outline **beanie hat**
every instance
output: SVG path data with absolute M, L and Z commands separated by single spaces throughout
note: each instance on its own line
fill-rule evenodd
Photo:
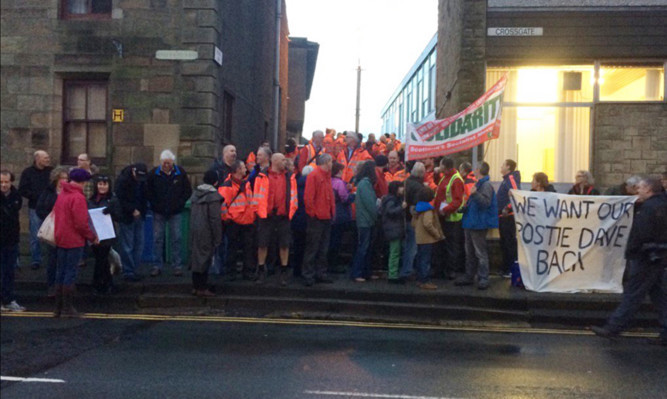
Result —
M 90 180 L 91 178 L 91 174 L 87 171 L 83 169 L 79 168 L 73 168 L 69 173 L 69 177 L 71 181 L 78 182 L 85 182 Z

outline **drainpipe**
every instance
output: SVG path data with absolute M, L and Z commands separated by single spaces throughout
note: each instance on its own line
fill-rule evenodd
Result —
M 281 32 L 282 0 L 276 0 L 276 32 L 275 55 L 274 86 L 274 106 L 273 121 L 272 144 L 274 151 L 281 151 L 278 147 L 279 137 L 280 115 L 280 54 Z

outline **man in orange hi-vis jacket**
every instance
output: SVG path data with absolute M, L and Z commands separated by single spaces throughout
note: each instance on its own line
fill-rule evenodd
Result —
M 337 161 L 345 166 L 342 177 L 343 181 L 349 184 L 353 178 L 357 164 L 361 162 L 373 159 L 371 155 L 364 149 L 360 147 L 360 140 L 358 136 L 355 132 L 346 132 L 346 142 L 347 146 L 339 153 Z
M 326 153 L 326 149 L 323 145 L 324 141 L 324 134 L 321 130 L 317 130 L 313 132 L 310 142 L 301 149 L 298 157 L 297 168 L 299 172 L 306 166 L 315 167 L 317 157 L 321 154 Z
M 287 269 L 289 257 L 289 251 L 291 236 L 290 222 L 298 207 L 297 188 L 295 176 L 285 169 L 285 155 L 277 153 L 271 156 L 271 165 L 268 171 L 260 173 L 255 181 L 254 190 L 254 198 L 257 206 L 258 226 L 257 234 L 258 254 L 257 283 L 263 283 L 266 276 L 266 260 L 269 248 L 273 239 L 278 241 L 280 264 L 281 262 L 280 283 L 283 287 L 287 285 Z
M 401 163 L 397 151 L 391 151 L 388 156 L 388 163 L 385 169 L 384 176 L 387 183 L 388 184 L 394 181 L 402 182 L 409 177 L 409 174 Z

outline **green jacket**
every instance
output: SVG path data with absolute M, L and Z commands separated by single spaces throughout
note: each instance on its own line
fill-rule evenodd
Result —
M 377 219 L 377 198 L 371 182 L 368 178 L 364 178 L 357 184 L 357 188 L 355 200 L 356 212 L 356 219 L 357 227 L 362 228 L 374 227 Z

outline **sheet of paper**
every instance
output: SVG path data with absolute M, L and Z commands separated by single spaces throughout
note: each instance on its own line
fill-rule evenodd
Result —
M 90 218 L 94 229 L 100 241 L 111 239 L 116 237 L 112 220 L 110 215 L 106 214 L 102 212 L 104 208 L 97 208 L 95 209 L 90 209 L 89 212 Z
M 447 202 L 443 201 L 440 206 L 439 209 L 441 212 L 448 204 Z

